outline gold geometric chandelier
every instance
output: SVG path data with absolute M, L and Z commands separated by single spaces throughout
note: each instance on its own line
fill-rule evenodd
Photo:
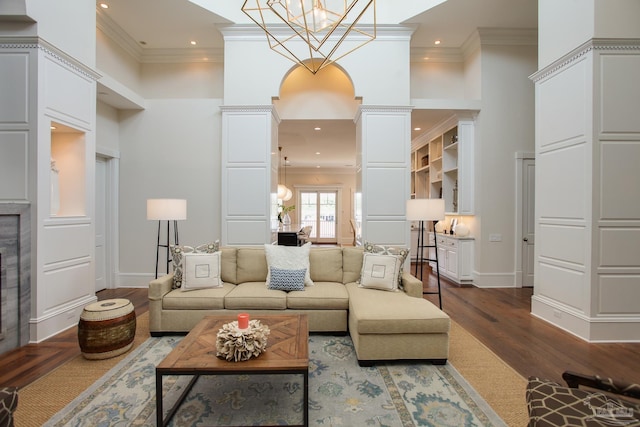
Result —
M 245 0 L 242 10 L 246 15 L 265 31 L 270 48 L 296 63 L 300 64 L 314 74 L 326 66 L 372 41 L 376 38 L 376 25 L 375 0 Z

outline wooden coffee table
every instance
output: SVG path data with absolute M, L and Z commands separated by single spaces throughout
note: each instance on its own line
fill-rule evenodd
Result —
M 201 375 L 268 374 L 300 374 L 304 376 L 303 393 L 303 425 L 308 427 L 308 323 L 306 315 L 259 315 L 251 318 L 259 320 L 270 327 L 266 350 L 257 357 L 242 362 L 230 362 L 216 356 L 216 343 L 218 330 L 225 324 L 237 319 L 237 316 L 205 316 L 156 368 L 156 398 L 157 426 L 164 426 L 169 422 L 190 390 Z M 169 412 L 166 419 L 163 419 L 163 377 L 169 375 L 193 375 L 194 377 Z

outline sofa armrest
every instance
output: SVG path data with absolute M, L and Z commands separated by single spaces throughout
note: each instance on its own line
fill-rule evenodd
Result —
M 405 271 L 404 271 L 402 275 L 402 285 L 405 292 L 407 295 L 418 298 L 423 298 L 423 282 L 416 278 L 416 277 Z
M 171 273 L 149 282 L 148 296 L 149 300 L 154 301 L 162 300 L 163 297 L 172 290 L 173 280 L 173 273 Z

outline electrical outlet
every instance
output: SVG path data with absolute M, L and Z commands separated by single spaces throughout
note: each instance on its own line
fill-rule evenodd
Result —
M 489 241 L 492 242 L 501 242 L 502 240 L 502 235 L 500 234 L 490 234 L 489 237 Z

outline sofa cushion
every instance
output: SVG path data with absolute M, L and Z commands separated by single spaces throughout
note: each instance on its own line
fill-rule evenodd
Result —
M 342 283 L 347 284 L 347 283 L 356 282 L 360 277 L 362 268 L 363 256 L 363 247 L 342 247 L 343 261 L 343 276 Z
M 220 249 L 221 255 L 221 278 L 223 282 L 235 284 L 237 283 L 236 267 L 237 265 L 237 248 L 229 247 L 225 247 Z
M 290 246 L 266 244 L 264 246 L 268 267 L 270 268 L 293 269 L 291 270 L 305 269 L 305 286 L 312 286 L 313 282 L 310 277 L 310 266 L 309 255 L 311 243 L 306 243 L 300 247 L 296 246 Z M 266 281 L 269 282 L 269 273 Z
M 248 309 L 282 310 L 286 309 L 287 303 L 287 292 L 279 290 L 268 289 L 264 281 L 259 282 L 246 282 L 239 284 L 230 292 L 226 295 L 224 304 L 226 309 L 233 309 L 250 310 Z
M 312 248 L 309 254 L 310 266 L 310 274 L 311 280 L 315 283 L 316 281 L 329 282 L 338 282 L 342 283 L 343 277 L 343 260 L 342 249 L 338 247 L 334 248 Z
M 315 281 L 313 287 L 306 287 L 304 291 L 293 291 L 288 293 L 287 298 L 287 308 L 292 309 L 348 309 L 349 305 L 348 294 L 344 284 L 337 282 L 321 282 Z
M 268 289 L 274 289 L 286 291 L 304 291 L 305 288 L 304 281 L 307 269 L 289 270 L 291 269 L 281 269 L 273 267 L 270 270 L 270 276 L 267 285 Z
M 237 248 L 237 272 L 236 283 L 239 284 L 246 282 L 265 282 L 267 277 L 268 269 L 264 248 L 260 247 L 256 247 L 252 248 Z
M 185 292 L 179 290 L 173 290 L 164 296 L 162 303 L 163 309 L 188 309 L 199 310 L 224 309 L 224 304 L 225 296 L 236 286 L 232 284 L 223 283 L 221 288 L 196 289 Z
M 355 283 L 345 284 L 349 295 L 349 316 L 355 319 L 358 334 L 388 334 L 411 333 L 448 333 L 450 326 L 450 319 L 448 315 L 430 302 L 424 299 L 407 296 L 403 291 L 395 292 L 382 292 L 372 289 L 361 288 Z

